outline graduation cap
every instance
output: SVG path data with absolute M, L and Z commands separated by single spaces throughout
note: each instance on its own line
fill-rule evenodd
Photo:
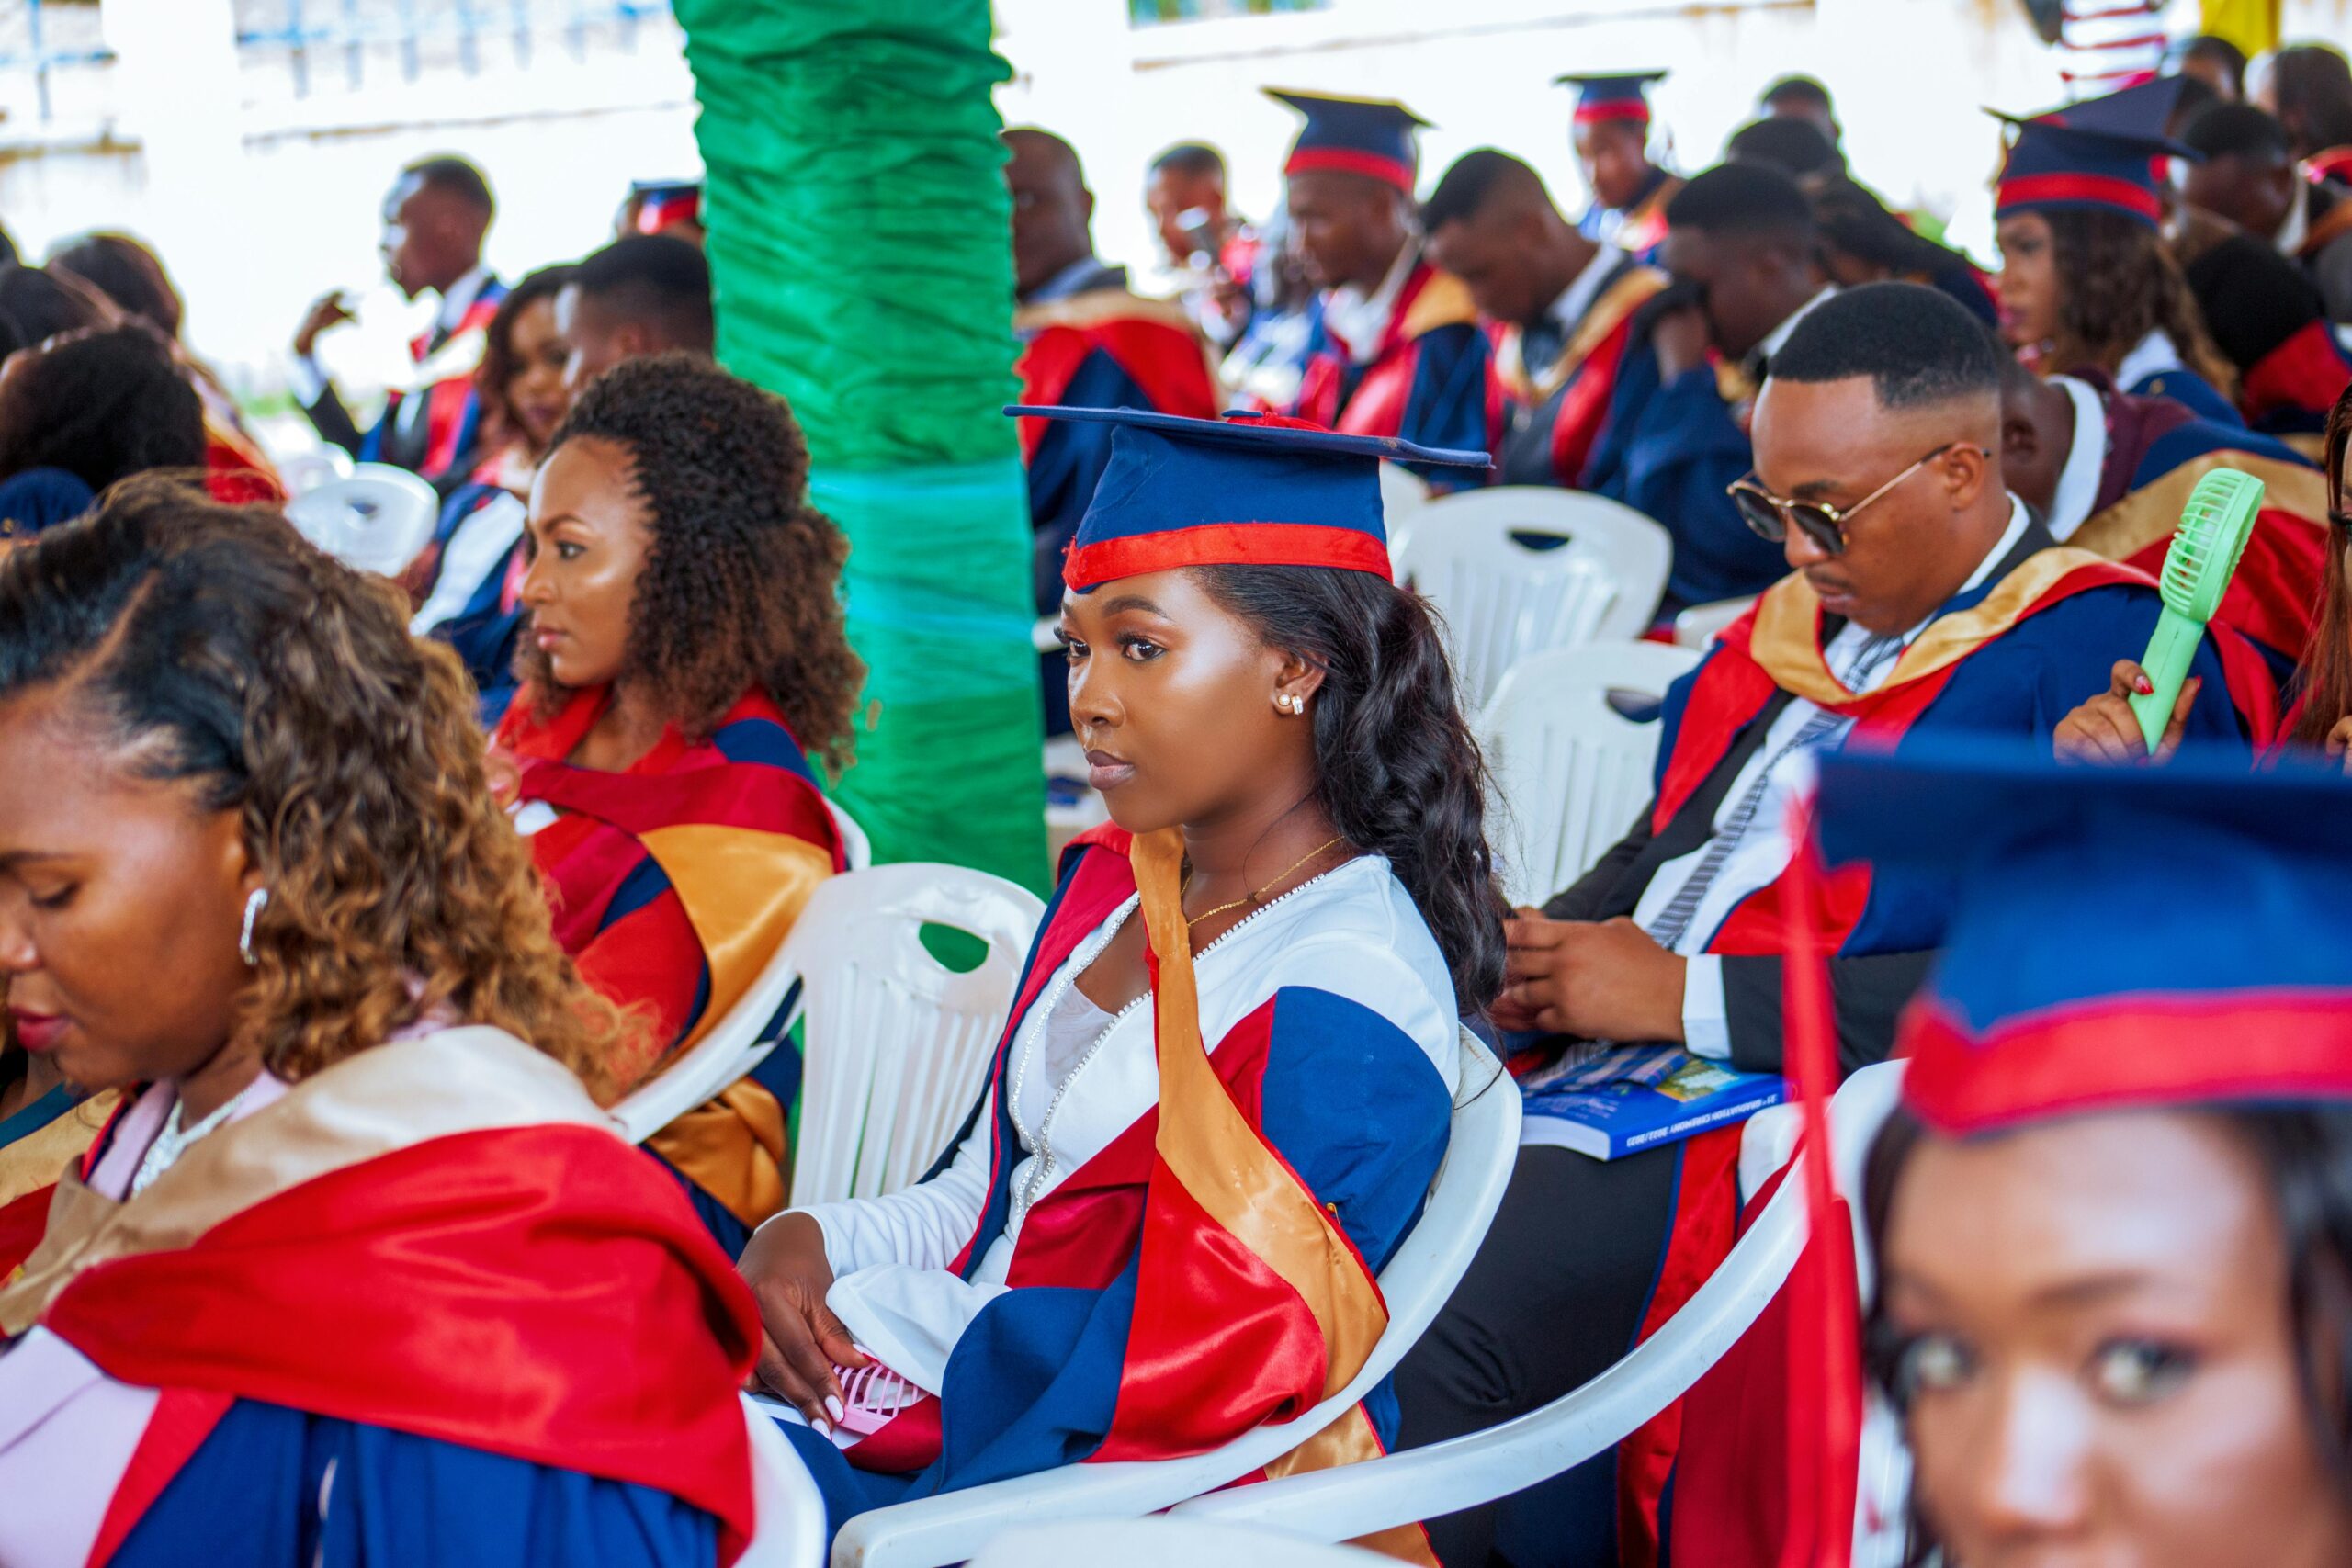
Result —
M 632 182 L 628 198 L 635 204 L 634 232 L 646 235 L 660 234 L 680 224 L 700 222 L 699 207 L 702 192 L 701 181 L 660 180 Z
M 1669 74 L 1664 71 L 1607 73 L 1567 73 L 1555 78 L 1555 85 L 1575 85 L 1578 90 L 1578 103 L 1573 118 L 1576 124 L 1586 124 L 1614 120 L 1634 121 L 1645 124 L 1651 119 L 1651 108 L 1646 96 L 1648 87 Z
M 2117 211 L 2153 227 L 2162 220 L 2162 161 L 2174 156 L 2197 161 L 2200 155 L 2165 135 L 2181 92 L 2180 78 L 2163 78 L 2101 97 L 2025 118 L 1988 110 L 2018 130 L 1996 190 L 1996 219 L 2016 211 L 2077 209 Z
M 2179 755 L 2161 767 L 2061 766 L 2038 750 L 1987 746 L 1980 739 L 1964 749 L 1908 744 L 1898 753 L 1838 753 L 1822 761 L 1818 817 L 1826 856 L 1951 876 L 1956 899 L 1939 966 L 1901 1028 L 1907 1104 L 1929 1126 L 1962 1134 L 2059 1115 L 2146 1106 L 2352 1100 L 2352 784 L 2339 770 L 2283 761 L 2251 772 L 2243 757 Z
M 1285 176 L 1319 170 L 1367 175 L 1411 195 L 1416 182 L 1418 163 L 1417 129 L 1430 124 L 1398 102 L 1329 96 L 1268 88 L 1266 95 L 1304 115 L 1306 121 L 1283 166 Z
M 1080 592 L 1119 578 L 1187 567 L 1212 565 L 1283 565 L 1366 571 L 1392 580 L 1378 480 L 1379 458 L 1483 468 L 1491 465 L 1486 453 L 1428 448 L 1398 439 L 1339 434 L 1303 420 L 1237 412 L 1222 420 L 1201 420 L 1130 409 L 1012 406 L 1006 414 L 1112 425 L 1109 458 L 1064 562 L 1064 583 Z

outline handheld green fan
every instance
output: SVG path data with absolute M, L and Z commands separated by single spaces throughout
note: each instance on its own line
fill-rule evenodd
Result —
M 2265 494 L 2265 484 L 2248 473 L 2217 467 L 2194 486 L 2159 577 L 2163 613 L 2142 661 L 2154 689 L 2129 698 L 2152 754 L 2166 728 L 2206 626 L 2217 610 L 2247 544 Z

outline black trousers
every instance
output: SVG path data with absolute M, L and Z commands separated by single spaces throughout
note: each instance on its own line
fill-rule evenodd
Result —
M 1523 1148 L 1493 1226 L 1451 1303 L 1394 1374 L 1402 1410 L 1399 1447 L 1411 1449 L 1480 1430 L 1539 1407 L 1590 1380 L 1631 1349 L 1656 1281 L 1674 1213 L 1682 1145 L 1675 1145 L 1606 1163 L 1555 1146 Z M 1614 1451 L 1510 1498 L 1426 1523 L 1445 1568 L 1612 1568 L 1617 1562 Z

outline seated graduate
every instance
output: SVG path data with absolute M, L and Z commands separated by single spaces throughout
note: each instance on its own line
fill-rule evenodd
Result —
M 1373 1280 L 1413 1224 L 1443 1153 L 1459 1067 L 1459 1019 L 1490 1001 L 1501 979 L 1501 908 L 1482 829 L 1478 764 L 1427 605 L 1390 583 L 1374 463 L 1395 445 L 1271 419 L 1195 423 L 1137 411 L 1017 410 L 1113 425 L 1113 457 L 1067 564 L 1070 711 L 1114 822 L 1081 838 L 1069 854 L 978 1106 L 929 1179 L 901 1193 L 786 1213 L 761 1228 L 741 1260 L 768 1331 L 758 1372 L 810 1423 L 786 1427 L 825 1489 L 832 1525 L 873 1506 L 1075 1462 L 1171 1457 L 1212 1449 L 1267 1421 L 1289 1421 L 1347 1384 L 1386 1320 Z M 1376 1453 L 1394 1429 L 1385 1386 L 1280 1463 L 1306 1471 Z M 876 1430 L 842 1379 L 873 1361 L 922 1393 Z M 1411 447 L 1416 462 L 1484 461 L 1483 456 Z M 1418 1530 L 1383 1543 L 1417 1554 Z
M 1656 519 L 1672 534 L 1675 550 L 1663 610 L 1758 593 L 1783 575 L 1781 552 L 1744 525 L 1725 490 L 1754 464 L 1748 428 L 1768 364 L 1806 314 L 1836 293 L 1821 267 L 1810 203 L 1794 184 L 1773 168 L 1738 163 L 1696 175 L 1668 204 L 1665 263 L 1678 284 L 1651 303 L 1634 330 L 1636 339 L 1616 380 L 1613 405 L 1587 470 L 1585 484 Z
M 11 356 L 0 385 L 0 530 L 25 536 L 83 514 L 97 493 L 128 476 L 151 470 L 197 468 L 205 463 L 206 439 L 200 400 L 154 332 L 141 323 L 126 323 L 59 336 Z
M 1669 73 L 1655 71 L 1597 74 L 1568 74 L 1556 77 L 1554 85 L 1576 87 L 1577 96 L 1571 133 L 1572 148 L 1592 199 L 1577 226 L 1586 238 L 1607 243 L 1645 262 L 1653 262 L 1667 232 L 1667 206 L 1685 183 L 1655 162 L 1648 152 L 1654 118 L 1646 92 Z
M 530 273 L 508 290 L 485 328 L 482 358 L 474 377 L 483 413 L 482 462 L 444 503 L 433 539 L 401 578 L 420 604 L 410 624 L 415 634 L 437 636 L 456 648 L 482 696 L 482 711 L 493 722 L 511 700 L 515 637 L 522 619 L 517 603 L 526 500 L 533 476 L 570 404 L 564 376 L 571 350 L 556 328 L 555 302 L 572 269 L 560 265 Z
M 1560 215 L 1537 173 L 1517 158 L 1488 147 L 1467 153 L 1447 171 L 1421 211 L 1430 258 L 1468 288 L 1491 341 L 1489 403 L 1502 410 L 1499 482 L 1581 488 L 1633 338 L 1635 311 L 1667 285 L 1665 276 L 1610 244 L 1584 237 Z
M 2244 423 L 2236 404 L 2237 376 L 2212 340 L 2194 296 L 2161 234 L 2165 193 L 2157 173 L 2166 157 L 2192 155 L 2163 134 L 2178 80 L 2167 79 L 2030 118 L 2001 118 L 2018 129 L 1996 191 L 1996 236 L 2004 263 L 1996 283 L 2008 338 L 2038 370 L 2065 372 L 2089 367 L 2102 371 L 2128 392 L 2172 397 L 2205 418 L 2226 423 Z
M 1925 236 L 1861 184 L 1840 173 L 1805 181 L 1803 186 L 1813 203 L 1823 265 L 1832 282 L 1844 288 L 1873 281 L 1908 281 L 1938 288 L 1975 314 L 1990 328 L 1998 326 L 1999 310 L 1992 278 L 1962 254 Z
M 2285 687 L 2288 707 L 2277 728 L 2283 748 L 2319 750 L 2352 773 L 2352 505 L 2347 505 L 2347 489 L 2352 489 L 2352 388 L 2347 388 L 2330 415 L 2324 453 L 2326 529 L 2318 571 L 2325 582 L 2317 618 L 2303 658 Z M 2070 712 L 2054 731 L 2053 744 L 2059 755 L 2079 761 L 2122 762 L 2144 761 L 2149 755 L 2143 728 L 2129 705 L 2132 694 L 2149 689 L 2147 673 L 2134 659 L 2125 659 L 2113 665 L 2108 687 Z M 2177 722 L 2157 748 L 2159 760 L 2169 756 L 2177 746 Z M 2240 573 L 2260 559 L 2252 542 Z M 2237 592 L 2235 582 L 2222 604 L 2225 616 Z
M 2325 479 L 2317 467 L 2273 438 L 2203 419 L 2177 401 L 2122 392 L 2097 370 L 2042 378 L 2013 362 L 2004 367 L 2002 427 L 2005 470 L 2011 491 L 2035 510 L 2055 540 L 2159 574 L 2188 497 L 2205 474 L 2222 465 L 2253 474 L 2266 484 L 2265 505 L 2218 616 L 2261 649 L 2283 684 L 2310 644 L 2330 555 Z
M 1627 836 L 1575 886 L 1511 922 L 1510 984 L 1492 1017 L 1548 1052 L 1573 1041 L 1671 1042 L 1748 1071 L 1781 1071 L 1783 915 L 1791 892 L 1790 806 L 1818 752 L 1852 745 L 1897 750 L 1948 735 L 2047 738 L 2086 682 L 2102 681 L 2119 649 L 2143 650 L 2161 607 L 2145 576 L 2053 542 L 2006 490 L 1998 449 L 2000 350 L 1973 317 L 1938 290 L 1883 282 L 1844 292 L 1811 312 L 1780 351 L 1757 408 L 1757 477 L 1740 487 L 1742 511 L 1781 538 L 1793 573 L 1773 588 L 1668 695 L 1654 798 Z M 1495 1224 L 1453 1302 L 1398 1371 L 1406 1442 L 1413 1446 L 1486 1427 L 1548 1402 L 1595 1375 L 1681 1305 L 1721 1259 L 1733 1235 L 1738 1127 L 1601 1163 L 1561 1147 L 1525 1148 Z M 1815 922 L 1830 970 L 1841 1056 L 1848 1069 L 1881 1058 L 1941 935 L 1941 885 L 1892 869 L 1836 878 Z M 1544 1496 L 1546 1539 L 1602 1546 L 1618 1538 L 1611 1461 L 1604 1457 Z M 1655 1540 L 1657 1491 L 1674 1450 L 1671 1421 L 1639 1433 L 1623 1450 L 1628 1540 Z M 2187 728 L 2195 739 L 2245 755 L 2221 657 L 2208 646 Z M 1508 1504 L 1430 1527 L 1447 1562 L 1483 1563 L 1494 1531 L 1515 1529 Z M 2271 694 L 2260 657 L 2223 630 L 2262 700 Z
M 2219 758 L 2154 773 L 2056 769 L 2029 750 L 1981 742 L 1888 757 L 1849 752 L 1824 761 L 1818 805 L 1827 858 L 1942 877 L 1954 906 L 1945 951 L 1897 1042 L 1907 1073 L 1860 1184 L 1879 1283 L 1863 1334 L 1851 1280 L 1815 1240 L 1778 1302 L 1688 1395 L 1670 1533 L 1724 1568 L 1828 1560 L 1807 1500 L 1855 1461 L 1830 1440 L 1836 1369 L 1820 1365 L 1819 1348 L 1838 1343 L 1863 1353 L 1905 1427 L 1909 1497 L 1882 1490 L 1893 1467 L 1869 1466 L 1860 1511 L 1889 1554 L 1858 1561 L 2256 1565 L 2352 1562 L 2346 1409 L 2335 1393 L 2352 1322 L 2340 1287 L 2352 1250 L 2352 975 L 2341 959 L 2352 930 L 2341 891 L 2352 861 L 2352 787 L 2309 767 L 2250 774 Z M 1841 1247 L 1848 1224 L 1815 1212 Z M 1834 1524 L 1842 1547 L 1856 1532 L 1850 1511 Z
M 750 1368 L 754 1309 L 673 1183 L 616 1135 L 593 1093 L 633 1024 L 582 986 L 554 940 L 526 849 L 491 796 L 467 686 L 453 657 L 409 637 L 398 592 L 316 552 L 273 513 L 220 507 L 182 485 L 145 479 L 112 491 L 92 518 L 0 557 L 0 958 L 16 1038 L 82 1091 L 120 1090 L 128 1105 L 84 1157 L 62 1168 L 40 1246 L 0 1297 L 0 1560 L 21 1568 L 187 1563 L 718 1565 L 752 1528 L 750 1454 L 734 1382 Z
M 518 669 L 524 680 L 494 743 L 519 769 L 519 820 L 556 901 L 556 937 L 596 990 L 650 1017 L 638 1050 L 603 1064 L 617 1092 L 628 1092 L 719 1021 L 756 978 L 818 882 L 844 867 L 842 846 L 810 762 L 842 760 L 862 665 L 845 640 L 837 584 L 847 545 L 833 523 L 808 506 L 806 444 L 783 401 L 691 355 L 631 359 L 593 381 L 557 432 L 533 486 L 520 601 L 528 616 Z M 782 1204 L 786 1109 L 797 1085 L 797 1055 L 786 1048 L 758 1077 L 742 1079 L 647 1141 L 685 1183 L 695 1206 L 729 1254 Z

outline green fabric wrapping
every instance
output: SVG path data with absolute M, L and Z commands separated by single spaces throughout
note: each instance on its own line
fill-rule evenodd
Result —
M 991 88 L 1009 70 L 992 50 L 986 0 L 676 0 L 702 110 L 696 131 L 707 172 L 704 205 L 724 364 L 788 400 L 809 440 L 813 502 L 842 525 L 852 545 L 844 585 L 851 640 L 869 666 L 854 762 L 836 792 L 874 839 L 877 860 L 940 860 L 980 867 L 1035 887 L 1046 880 L 1037 662 L 1030 642 L 1029 527 L 1015 428 L 999 411 L 1015 396 L 1008 202 Z

